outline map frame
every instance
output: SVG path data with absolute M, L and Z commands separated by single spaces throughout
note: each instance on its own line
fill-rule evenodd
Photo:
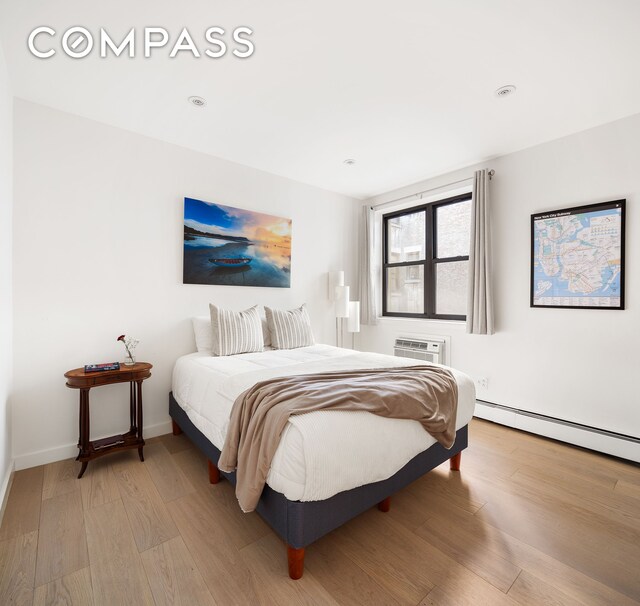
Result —
M 536 308 L 625 310 L 625 229 L 626 199 L 620 199 L 611 201 L 584 205 L 555 210 L 536 213 L 531 215 L 531 247 L 530 270 L 530 308 Z M 620 249 L 620 265 L 619 280 L 620 286 L 619 305 L 611 304 L 594 305 L 580 304 L 544 304 L 535 301 L 541 297 L 536 297 L 536 286 L 535 282 L 536 270 L 536 225 L 539 221 L 575 215 L 594 215 L 603 211 L 620 209 L 620 232 L 616 244 Z M 574 299 L 578 301 L 599 298 L 585 294 L 559 297 L 565 299 Z M 607 298 L 602 296 L 603 301 Z

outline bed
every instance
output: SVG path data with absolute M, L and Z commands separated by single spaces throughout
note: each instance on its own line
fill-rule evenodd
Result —
M 458 404 L 456 420 L 456 439 L 451 449 L 447 450 L 426 433 L 417 421 L 387 418 L 361 411 L 319 411 L 291 417 L 283 433 L 256 510 L 287 545 L 289 576 L 294 579 L 301 578 L 304 567 L 304 550 L 308 545 L 374 505 L 388 512 L 391 495 L 449 459 L 453 470 L 459 470 L 461 452 L 467 445 L 467 427 L 475 408 L 475 390 L 472 380 L 464 373 L 451 369 L 458 387 Z M 174 369 L 169 407 L 175 433 L 185 433 L 208 459 L 210 482 L 217 483 L 222 475 L 235 485 L 235 473 L 219 472 L 217 465 L 224 442 L 233 403 L 238 395 L 258 382 L 277 377 L 332 371 L 410 366 L 415 365 L 415 360 L 350 350 L 324 345 L 314 345 L 291 350 L 275 350 L 220 357 L 203 352 L 186 355 L 178 359 Z

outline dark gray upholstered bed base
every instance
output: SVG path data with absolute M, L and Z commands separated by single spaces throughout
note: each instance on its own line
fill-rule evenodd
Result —
M 374 506 L 466 448 L 468 443 L 468 428 L 465 426 L 457 432 L 456 441 L 451 449 L 447 450 L 438 443 L 416 456 L 394 475 L 387 479 L 339 493 L 326 500 L 309 502 L 290 501 L 266 485 L 257 508 L 258 513 L 289 546 L 297 549 L 303 548 L 368 509 Z M 169 397 L 169 409 L 170 415 L 180 428 L 205 455 L 212 462 L 217 465 L 221 453 L 195 426 L 170 392 Z M 219 472 L 235 485 L 235 473 Z

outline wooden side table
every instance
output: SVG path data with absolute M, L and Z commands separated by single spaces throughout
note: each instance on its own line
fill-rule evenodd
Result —
M 65 373 L 67 387 L 80 390 L 79 399 L 79 438 L 78 443 L 79 453 L 77 459 L 82 465 L 78 478 L 82 477 L 87 467 L 88 462 L 105 454 L 122 450 L 137 448 L 140 460 L 144 462 L 143 451 L 143 420 L 142 387 L 143 381 L 151 376 L 150 372 L 152 365 L 143 361 L 130 366 L 121 365 L 120 370 L 85 373 L 83 368 L 74 369 Z M 95 387 L 126 382 L 130 382 L 130 428 L 127 433 L 90 441 L 90 430 L 89 391 Z

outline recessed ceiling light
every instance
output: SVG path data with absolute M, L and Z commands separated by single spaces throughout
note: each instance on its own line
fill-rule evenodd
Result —
M 516 87 L 512 85 L 507 85 L 499 88 L 495 91 L 496 96 L 502 98 L 509 96 L 515 93 L 516 91 Z
M 348 158 L 343 161 L 343 164 L 350 166 L 354 165 L 356 162 L 356 160 L 352 158 Z
M 203 98 L 199 96 L 190 96 L 188 99 L 189 102 L 195 106 L 200 107 L 205 107 L 207 103 L 206 99 Z

